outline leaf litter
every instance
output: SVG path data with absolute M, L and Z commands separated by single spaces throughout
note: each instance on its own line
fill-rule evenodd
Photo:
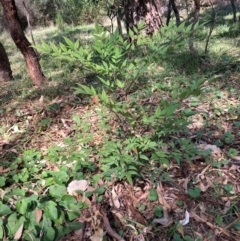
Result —
M 240 141 L 239 134 L 239 129 L 233 122 L 237 119 L 232 115 L 228 115 L 226 110 L 219 118 L 215 119 L 212 113 L 212 124 L 203 125 L 204 121 L 201 115 L 194 117 L 196 125 L 192 124 L 189 128 L 192 141 L 196 141 L 196 146 L 203 150 L 210 150 L 212 154 L 211 159 L 217 166 L 211 164 L 201 156 L 186 163 L 184 177 L 181 168 L 172 162 L 168 171 L 171 181 L 162 181 L 157 186 L 149 180 L 147 174 L 143 180 L 137 180 L 133 185 L 123 182 L 102 182 L 107 188 L 105 192 L 103 201 L 98 204 L 94 198 L 88 200 L 88 209 L 83 211 L 78 220 L 83 222 L 83 228 L 68 235 L 60 240 L 92 240 L 96 241 L 107 240 L 169 240 L 168 231 L 170 227 L 175 227 L 176 232 L 184 236 L 189 235 L 195 238 L 199 237 L 203 240 L 239 240 L 239 230 L 234 229 L 234 224 L 240 221 L 239 212 L 240 194 L 239 171 L 239 156 L 230 156 L 229 163 L 221 164 L 224 159 L 229 159 L 228 150 L 232 147 L 240 151 L 239 146 Z M 72 101 L 72 96 L 63 95 L 50 102 L 43 96 L 35 100 L 27 100 L 23 102 L 6 104 L 1 115 L 1 126 L 6 126 L 6 133 L 0 137 L 0 146 L 1 158 L 5 157 L 10 153 L 20 153 L 19 146 L 26 148 L 36 148 L 44 152 L 51 144 L 63 145 L 62 138 L 73 135 L 75 130 L 72 128 L 73 122 L 71 117 L 75 114 L 83 115 L 87 112 L 91 114 L 89 120 L 95 132 L 93 144 L 99 145 L 102 141 L 102 134 L 96 124 L 99 118 L 93 106 L 68 104 Z M 218 147 L 214 144 L 217 138 L 221 138 L 230 128 L 234 136 L 234 141 Z M 81 180 L 85 183 L 77 183 L 71 187 L 74 181 L 68 185 L 71 194 L 76 190 L 88 190 L 87 180 Z M 190 197 L 187 192 L 192 183 L 201 190 L 201 195 L 197 198 Z M 38 129 L 36 123 L 45 118 L 51 118 L 50 122 Z M 162 209 L 162 217 L 154 217 L 154 209 L 159 205 Z M 226 223 L 216 223 L 217 214 L 226 217 Z M 58 167 L 46 162 L 46 168 L 58 172 Z M 157 199 L 149 199 L 151 189 L 156 190 Z M 16 240 L 21 237 L 22 227 L 21 225 L 15 235 Z M 60 105 L 55 109 L 51 111 L 45 107 L 54 104 Z M 38 223 L 42 215 L 40 210 L 35 210 Z M 0 166 L 0 173 L 8 172 L 10 169 Z M 231 183 L 232 189 L 228 192 L 223 188 Z M 213 109 L 203 105 L 202 108 L 211 113 Z M 198 131 L 202 131 L 202 136 L 197 138 Z M 112 121 L 113 129 L 117 126 L 116 122 Z M 236 99 L 231 99 L 231 104 L 236 103 Z M 17 109 L 20 114 L 15 114 Z M 5 195 L 3 190 L 0 195 Z M 228 210 L 232 210 L 230 215 Z

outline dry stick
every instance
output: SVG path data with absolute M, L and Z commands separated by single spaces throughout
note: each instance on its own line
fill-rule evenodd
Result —
M 126 241 L 112 229 L 109 223 L 109 221 L 106 215 L 104 214 L 102 215 L 105 227 L 108 234 L 112 237 L 118 241 Z
M 233 225 L 239 221 L 240 221 L 240 217 L 238 218 L 231 223 L 227 226 L 221 230 L 220 231 L 218 235 L 220 235 L 220 234 L 225 232 L 223 231 L 227 231 L 227 229 L 228 229 L 233 226 Z
M 213 21 L 211 26 L 209 32 L 206 42 L 205 49 L 205 54 L 207 54 L 209 42 L 214 28 L 215 26 L 217 14 L 214 8 L 213 4 L 211 0 L 209 0 L 210 3 L 212 8 L 213 16 Z

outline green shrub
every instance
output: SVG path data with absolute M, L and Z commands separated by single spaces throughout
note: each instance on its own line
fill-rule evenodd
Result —
M 82 224 L 74 221 L 88 205 L 83 201 L 79 201 L 67 192 L 68 184 L 73 180 L 86 180 L 92 184 L 94 190 L 90 192 L 81 191 L 82 197 L 88 197 L 94 194 L 100 202 L 105 191 L 105 186 L 98 186 L 99 180 L 107 181 L 126 180 L 130 183 L 147 175 L 151 182 L 158 182 L 164 179 L 170 180 L 164 170 L 169 164 L 169 159 L 174 158 L 179 163 L 185 158 L 191 157 L 193 151 L 191 143 L 187 140 L 178 142 L 171 136 L 187 127 L 189 116 L 196 114 L 181 106 L 182 101 L 190 96 L 199 94 L 204 80 L 197 80 L 186 90 L 176 89 L 172 90 L 171 98 L 163 98 L 155 105 L 150 108 L 139 103 L 136 93 L 142 88 L 146 88 L 148 84 L 145 73 L 150 71 L 155 62 L 173 55 L 178 48 L 184 45 L 185 37 L 190 33 L 182 24 L 177 30 L 172 24 L 152 39 L 131 33 L 131 37 L 135 39 L 135 43 L 129 43 L 128 39 L 124 39 L 117 31 L 113 34 L 109 34 L 97 24 L 92 44 L 86 47 L 81 46 L 79 41 L 74 42 L 67 38 L 58 46 L 44 43 L 40 46 L 35 46 L 38 50 L 50 54 L 57 59 L 81 64 L 81 68 L 87 73 L 92 73 L 100 79 L 97 85 L 91 86 L 80 84 L 75 88 L 76 94 L 93 96 L 98 106 L 95 110 L 99 118 L 98 129 L 104 133 L 100 143 L 94 143 L 94 131 L 89 123 L 83 118 L 75 114 L 72 118 L 75 123 L 72 127 L 76 133 L 73 137 L 64 139 L 64 146 L 51 146 L 43 157 L 40 151 L 32 150 L 26 151 L 12 162 L 9 170 L 2 173 L 0 180 L 1 191 L 0 212 L 0 239 L 4 240 L 7 236 L 10 240 L 16 239 L 33 240 L 55 240 L 72 231 L 81 228 Z M 117 129 L 113 134 L 109 123 L 113 118 L 117 124 Z M 157 200 L 153 188 L 148 200 Z M 178 153 L 174 148 L 178 145 L 182 145 L 182 152 Z M 160 38 L 163 32 L 167 34 Z M 7 164 L 2 168 L 7 168 Z M 142 130 L 143 126 L 146 130 Z
M 162 98 L 160 102 L 150 110 L 144 107 L 136 101 L 136 96 L 130 94 L 148 86 L 145 75 L 152 67 L 155 61 L 163 60 L 167 58 L 171 58 L 176 52 L 187 44 L 187 36 L 190 34 L 191 26 L 186 27 L 183 23 L 177 28 L 173 23 L 164 28 L 152 38 L 144 36 L 136 29 L 130 33 L 130 37 L 136 41 L 131 43 L 125 38 L 120 35 L 117 30 L 112 35 L 97 24 L 96 23 L 94 37 L 92 44 L 87 47 L 82 47 L 79 40 L 74 42 L 64 36 L 65 43 L 60 43 L 58 47 L 52 43 L 48 44 L 44 42 L 41 46 L 35 46 L 38 50 L 51 55 L 61 61 L 75 62 L 82 66 L 83 72 L 95 74 L 99 80 L 98 85 L 90 86 L 80 84 L 75 88 L 77 94 L 85 95 L 89 95 L 95 98 L 102 106 L 103 116 L 108 112 L 115 117 L 118 123 L 120 132 L 116 138 L 123 140 L 119 142 L 110 136 L 110 140 L 105 141 L 101 151 L 99 151 L 102 174 L 100 176 L 105 178 L 110 177 L 114 174 L 120 179 L 127 178 L 129 182 L 132 182 L 132 177 L 138 175 L 138 171 L 143 163 L 148 163 L 152 157 L 157 163 L 168 164 L 169 152 L 163 150 L 164 142 L 180 130 L 184 131 L 189 122 L 188 117 L 197 113 L 185 108 L 180 109 L 182 101 L 192 95 L 198 95 L 201 91 L 201 87 L 205 80 L 201 79 L 196 81 L 188 88 L 184 90 L 178 89 L 173 89 L 170 100 Z M 152 135 L 141 135 L 141 138 L 136 138 L 136 134 L 143 125 Z M 138 29 L 144 28 L 143 23 Z M 128 95 L 128 101 L 124 100 Z M 188 144 L 184 144 L 188 150 Z M 146 153 L 152 153 L 148 157 Z M 184 158 L 180 156 L 177 160 Z M 105 126 L 109 125 L 107 122 Z

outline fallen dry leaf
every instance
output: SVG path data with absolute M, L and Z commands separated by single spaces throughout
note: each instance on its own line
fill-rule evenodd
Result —
M 220 148 L 215 145 L 205 144 L 199 144 L 198 147 L 203 150 L 211 150 L 212 152 L 212 154 L 221 154 L 222 152 Z
M 99 229 L 95 229 L 94 232 L 93 236 L 89 238 L 92 240 L 90 241 L 102 241 L 104 236 L 104 232 L 102 228 L 97 228 Z
M 118 195 L 116 193 L 114 189 L 114 187 L 113 187 L 111 192 L 112 196 L 112 202 L 110 202 L 111 207 L 112 205 L 118 209 L 120 208 L 120 201 L 119 203 Z
M 75 191 L 84 191 L 88 188 L 88 184 L 89 185 L 87 180 L 75 180 L 73 181 L 68 184 L 67 191 L 69 195 L 73 195 Z
M 15 240 L 19 240 L 21 238 L 24 224 L 22 223 L 17 231 L 14 236 L 14 238 Z
M 227 214 L 228 211 L 231 205 L 231 201 L 229 199 L 225 204 L 224 211 L 223 209 L 223 214 Z
M 0 165 L 0 173 L 5 173 L 10 171 L 12 169 L 9 168 L 3 169 L 2 165 L 1 167 Z
M 4 191 L 4 190 L 0 188 L 1 194 L 1 199 L 3 199 L 6 193 L 6 191 Z
M 170 210 L 171 208 L 170 206 L 165 199 L 162 193 L 163 187 L 162 189 L 162 185 L 161 183 L 157 186 L 158 200 L 159 204 L 164 208 L 162 209 Z
M 42 210 L 38 209 L 37 209 L 33 212 L 35 212 L 36 218 L 36 222 L 39 224 L 42 217 Z
M 179 221 L 180 224 L 184 226 L 188 224 L 190 219 L 190 215 L 188 211 L 186 209 L 185 214 L 185 218 L 184 219 Z

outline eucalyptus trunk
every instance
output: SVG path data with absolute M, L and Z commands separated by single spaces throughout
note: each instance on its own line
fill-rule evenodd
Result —
M 0 0 L 1 5 L 2 4 L 4 15 L 4 17 L 7 23 L 9 31 L 13 40 L 15 44 L 19 49 L 23 55 L 25 59 L 30 76 L 32 80 L 35 85 L 40 86 L 44 84 L 46 80 L 45 76 L 43 74 L 39 63 L 38 58 L 34 50 L 31 46 L 31 44 L 26 37 L 21 27 L 17 12 L 16 6 L 14 0 Z
M 0 44 L 0 82 L 10 81 L 12 78 L 12 72 L 9 60 L 6 52 L 3 45 L 2 44 L 1 42 Z
M 137 27 L 141 20 L 145 22 L 146 29 L 146 33 L 151 36 L 154 32 L 154 31 L 159 29 L 163 25 L 161 8 L 160 1 L 158 0 L 126 0 L 124 1 L 125 19 L 126 23 L 127 31 L 129 31 L 129 29 L 133 30 L 133 27 Z

